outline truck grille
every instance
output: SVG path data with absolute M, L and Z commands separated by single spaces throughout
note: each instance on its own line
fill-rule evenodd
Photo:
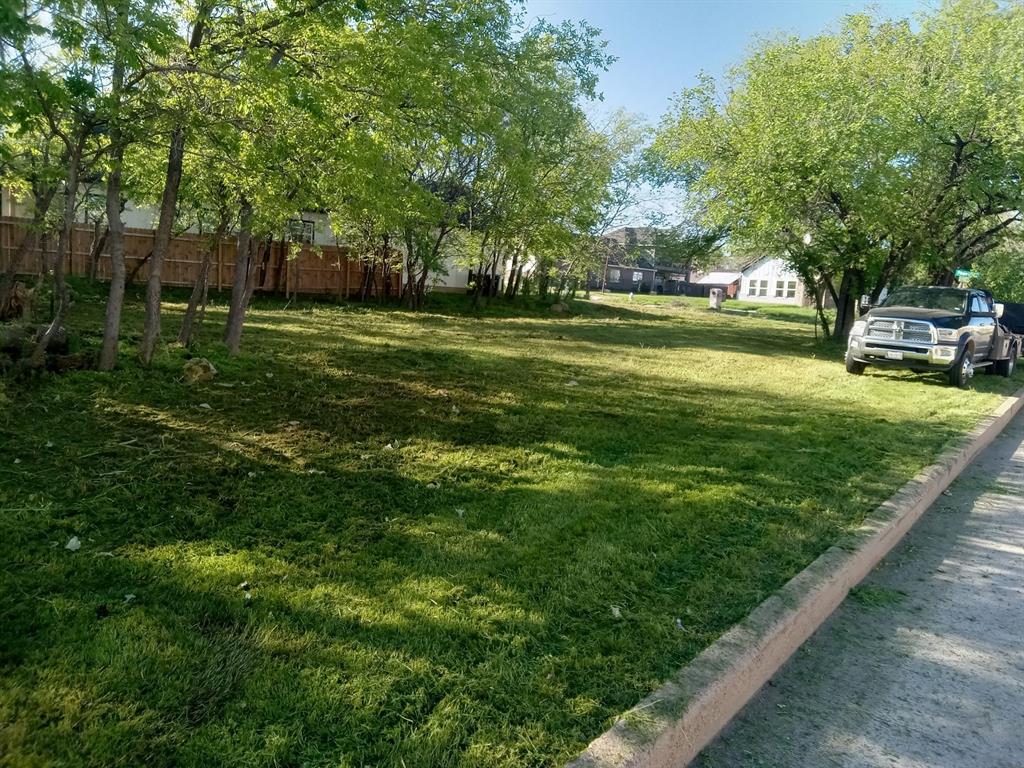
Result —
M 877 319 L 870 322 L 867 335 L 872 338 L 899 341 L 922 343 L 932 343 L 932 329 L 930 323 L 919 321 L 892 319 Z

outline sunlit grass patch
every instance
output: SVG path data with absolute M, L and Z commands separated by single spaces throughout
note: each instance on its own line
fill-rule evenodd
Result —
M 218 338 L 225 307 L 216 299 L 192 353 L 168 344 L 148 371 L 131 362 L 142 310 L 134 299 L 126 311 L 125 363 L 114 375 L 83 372 L 5 387 L 11 402 L 0 418 L 0 754 L 11 765 L 242 765 L 515 767 L 560 764 L 832 543 L 994 405 L 1013 384 L 983 376 L 968 393 L 902 372 L 847 376 L 835 351 L 817 344 L 807 310 L 787 309 L 791 317 L 720 315 L 689 303 L 576 302 L 569 317 L 555 317 L 544 307 L 492 306 L 477 315 L 449 296 L 421 314 L 370 307 L 256 302 L 240 357 L 227 359 Z M 187 353 L 209 356 L 220 372 L 213 382 L 188 386 L 179 375 Z M 103 305 L 81 289 L 71 322 L 88 331 L 97 329 Z M 74 535 L 82 549 L 64 549 Z

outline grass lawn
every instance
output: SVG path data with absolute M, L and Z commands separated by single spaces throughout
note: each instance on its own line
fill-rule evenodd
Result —
M 711 314 L 688 302 L 633 302 L 605 296 L 569 317 L 494 309 L 472 316 L 453 298 L 419 314 L 354 306 L 257 304 L 249 318 L 242 357 L 228 360 L 218 340 L 224 304 L 212 306 L 196 353 L 210 357 L 221 372 L 214 382 L 189 386 L 180 377 L 185 351 L 167 347 L 148 372 L 132 361 L 142 311 L 137 296 L 127 302 L 123 368 L 112 374 L 81 372 L 8 386 L 0 424 L 0 759 L 5 766 L 281 766 L 511 767 L 557 766 L 798 571 L 1011 390 L 1012 382 L 980 375 L 972 392 L 900 372 L 847 376 L 836 353 L 816 345 L 809 313 L 793 310 L 772 317 Z M 84 289 L 70 319 L 96 345 L 102 301 Z M 165 331 L 172 338 L 184 300 L 172 296 Z

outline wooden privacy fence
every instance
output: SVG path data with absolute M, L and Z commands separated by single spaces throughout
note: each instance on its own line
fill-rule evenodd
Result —
M 260 248 L 255 281 L 256 290 L 271 293 L 327 295 L 343 298 L 359 298 L 365 296 L 396 296 L 401 288 L 401 275 L 398 269 L 384 270 L 378 262 L 374 265 L 350 256 L 346 247 L 303 245 L 296 258 L 288 258 L 290 242 L 273 241 L 269 248 Z M 173 237 L 163 266 L 162 283 L 171 286 L 193 286 L 211 241 L 209 236 L 187 233 Z M 148 259 L 152 252 L 155 236 L 154 230 L 126 228 L 125 233 L 125 257 L 127 274 L 136 284 L 145 283 L 149 273 Z M 70 252 L 65 257 L 64 265 L 67 274 L 82 277 L 90 275 L 94 233 L 91 224 L 75 224 Z M 209 285 L 211 289 L 229 289 L 232 285 L 236 252 L 236 239 L 226 238 L 217 243 L 210 266 Z M 6 269 L 28 230 L 29 219 L 2 217 L 0 221 L 0 268 Z M 30 251 L 18 267 L 18 274 L 37 275 L 43 271 L 43 252 L 37 239 L 36 247 Z M 98 279 L 108 280 L 110 276 L 110 257 L 104 248 L 97 260 L 95 274 Z M 50 260 L 56 244 L 56 235 L 51 235 L 47 244 L 46 262 Z

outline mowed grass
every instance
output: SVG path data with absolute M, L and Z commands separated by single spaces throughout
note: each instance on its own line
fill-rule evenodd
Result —
M 909 373 L 846 374 L 836 352 L 816 345 L 806 314 L 776 319 L 711 314 L 690 304 L 629 305 L 623 296 L 578 304 L 571 317 L 496 308 L 474 317 L 455 299 L 422 314 L 355 306 L 258 304 L 250 314 L 243 356 L 229 360 L 218 340 L 225 307 L 212 305 L 197 350 L 221 370 L 215 382 L 191 385 L 180 380 L 185 351 L 168 345 L 148 371 L 132 361 L 142 310 L 134 296 L 126 306 L 124 364 L 114 373 L 79 372 L 9 385 L 0 427 L 0 761 L 6 766 L 449 766 L 518 768 L 559 765 L 820 553 L 1011 390 L 1012 382 L 985 376 L 967 393 Z M 95 345 L 103 302 L 84 289 L 70 320 Z M 183 303 L 172 296 L 165 331 L 172 339 Z M 64 548 L 73 535 L 83 544 L 75 553 Z

